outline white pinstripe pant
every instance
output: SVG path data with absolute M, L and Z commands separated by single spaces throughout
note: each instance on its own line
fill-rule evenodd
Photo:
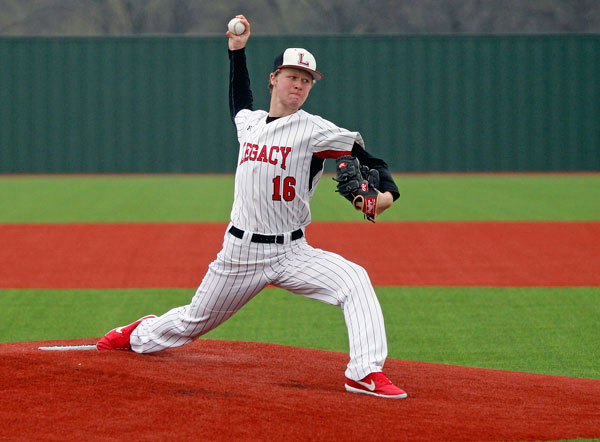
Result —
M 300 295 L 342 307 L 348 332 L 350 360 L 345 375 L 352 380 L 359 380 L 372 372 L 381 371 L 387 355 L 387 346 L 383 316 L 375 293 L 366 271 L 360 266 L 334 253 L 313 248 L 303 238 L 293 241 L 286 235 L 284 244 L 270 244 L 252 243 L 247 232 L 241 240 L 226 232 L 222 249 L 212 263 L 190 304 L 172 309 L 160 317 L 144 321 L 134 331 L 131 337 L 132 350 L 139 353 L 150 353 L 187 344 L 223 323 L 268 285 L 279 287 Z

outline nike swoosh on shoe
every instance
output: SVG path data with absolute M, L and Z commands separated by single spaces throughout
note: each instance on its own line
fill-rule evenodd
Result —
M 372 379 L 370 383 L 370 384 L 360 381 L 355 381 L 359 384 L 363 386 L 369 390 L 370 391 L 374 391 L 376 387 L 375 383 Z

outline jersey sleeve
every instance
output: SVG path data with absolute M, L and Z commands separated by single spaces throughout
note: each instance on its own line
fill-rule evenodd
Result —
M 314 130 L 312 138 L 312 146 L 314 150 L 313 154 L 318 157 L 323 159 L 330 158 L 336 158 L 345 155 L 350 155 L 354 144 L 356 143 L 364 147 L 364 142 L 359 132 L 351 131 L 341 128 L 330 122 L 319 117 L 314 117 L 312 122 Z
M 267 112 L 261 110 L 253 111 L 249 109 L 242 109 L 235 115 L 234 119 L 234 123 L 236 127 L 237 131 L 237 137 L 240 144 L 246 137 L 246 131 L 250 129 L 255 125 L 256 125 L 261 118 L 265 118 L 267 116 Z
M 235 114 L 233 121 L 236 127 L 237 131 L 237 136 L 239 142 L 244 138 L 245 130 L 245 123 L 248 118 L 252 112 L 248 109 L 244 109 Z

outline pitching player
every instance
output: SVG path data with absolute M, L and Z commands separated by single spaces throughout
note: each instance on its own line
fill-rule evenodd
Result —
M 379 171 L 378 214 L 389 207 L 400 195 L 385 162 L 367 153 L 360 133 L 346 130 L 318 116 L 309 114 L 301 109 L 316 81 L 324 77 L 316 70 L 316 59 L 305 49 L 289 48 L 277 57 L 269 81 L 271 96 L 269 111 L 253 110 L 253 99 L 246 62 L 245 46 L 250 35 L 250 25 L 244 16 L 239 16 L 247 29 L 239 36 L 228 32 L 230 67 L 230 107 L 239 142 L 239 151 L 231 220 L 224 235 L 223 248 L 212 263 L 189 305 L 175 308 L 158 317 L 151 315 L 107 333 L 97 344 L 98 350 L 119 349 L 132 350 L 138 353 L 150 353 L 187 344 L 223 323 L 269 284 L 306 297 L 341 307 L 348 330 L 350 359 L 345 372 L 347 391 L 389 398 L 405 398 L 407 394 L 391 382 L 381 371 L 388 352 L 381 308 L 367 273 L 363 268 L 336 254 L 311 247 L 305 239 L 304 230 L 311 220 L 309 204 L 322 173 L 325 159 L 351 155 L 367 166 Z

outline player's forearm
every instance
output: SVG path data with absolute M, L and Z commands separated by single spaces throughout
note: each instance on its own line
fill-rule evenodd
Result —
M 233 120 L 236 114 L 243 109 L 252 109 L 253 105 L 253 98 L 250 85 L 250 79 L 246 62 L 245 49 L 234 50 L 234 51 L 229 50 L 230 68 L 229 101 L 231 119 Z
M 381 214 L 382 212 L 391 207 L 394 201 L 394 196 L 390 191 L 386 192 L 380 193 L 377 201 L 377 206 L 376 211 L 377 215 Z M 363 207 L 363 202 L 356 202 L 356 207 L 361 211 Z

